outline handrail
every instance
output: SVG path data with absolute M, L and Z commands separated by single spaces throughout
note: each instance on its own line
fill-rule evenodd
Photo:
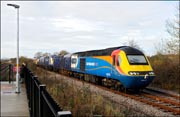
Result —
M 34 76 L 34 75 L 28 68 L 24 66 L 22 69 L 24 74 L 25 81 L 26 87 L 27 97 L 29 101 L 30 115 L 32 117 L 37 117 L 35 116 L 42 117 L 47 117 L 51 116 L 58 117 L 71 117 L 72 115 L 70 111 L 63 111 L 63 110 L 54 100 L 51 96 L 46 89 L 46 85 L 40 83 L 40 80 L 39 82 L 38 77 Z

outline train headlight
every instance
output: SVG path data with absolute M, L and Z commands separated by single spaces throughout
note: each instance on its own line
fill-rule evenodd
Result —
M 136 75 L 140 75 L 140 73 L 138 72 L 136 72 Z
M 133 72 L 129 72 L 129 75 L 133 75 Z
M 155 75 L 154 72 L 149 72 L 149 75 Z
M 141 73 L 137 72 L 129 72 L 129 75 L 139 75 Z

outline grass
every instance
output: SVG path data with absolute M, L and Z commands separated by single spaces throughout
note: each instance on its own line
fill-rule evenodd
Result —
M 113 105 L 115 104 L 111 101 L 105 98 L 99 94 L 91 91 L 89 86 L 84 85 L 80 86 L 73 82 L 67 82 L 67 80 L 63 78 L 60 78 L 53 74 L 51 74 L 44 70 L 36 68 L 35 73 L 38 76 L 41 83 L 46 84 L 47 89 L 48 91 L 60 106 L 65 110 L 69 110 L 72 112 L 73 116 L 84 116 L 82 117 L 89 116 L 114 116 L 123 117 L 128 115 L 132 115 L 131 110 L 130 108 L 122 108 L 119 106 Z

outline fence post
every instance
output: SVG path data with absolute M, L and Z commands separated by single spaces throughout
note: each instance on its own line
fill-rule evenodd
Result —
M 9 64 L 9 85 L 11 82 L 11 64 Z
M 33 78 L 33 74 L 31 71 L 30 74 L 27 68 L 28 76 L 29 74 L 28 78 L 29 88 L 30 93 L 29 98 L 30 102 L 31 116 L 31 117 L 35 116 L 33 115 L 34 111 L 33 101 L 34 97 L 33 99 L 34 94 L 32 93 L 34 93 L 33 84 L 34 76 Z
M 13 66 L 12 64 L 11 67 L 11 73 L 12 77 L 11 77 L 13 81 L 14 76 L 13 67 Z
M 38 92 L 34 89 L 36 88 L 35 80 L 37 77 L 38 76 L 34 76 L 33 78 L 32 76 L 32 88 L 33 92 L 32 90 L 33 96 L 32 95 L 33 100 L 32 101 L 33 105 L 32 103 L 33 109 L 33 117 L 35 117 L 37 112 L 36 103 L 37 102 L 36 97 L 36 92 Z
M 43 110 L 42 109 L 43 104 L 42 101 L 42 93 L 41 95 L 42 90 L 46 88 L 46 85 L 45 84 L 41 84 L 40 86 L 39 84 L 39 117 L 42 117 L 43 114 L 42 113 Z
M 31 109 L 32 117 L 34 117 L 34 77 L 31 77 Z

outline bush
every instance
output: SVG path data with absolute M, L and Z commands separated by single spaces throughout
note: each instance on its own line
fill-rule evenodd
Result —
M 151 82 L 151 86 L 152 86 L 165 89 L 170 90 L 176 91 L 176 92 L 180 93 L 180 87 L 179 83 L 180 85 L 179 76 L 179 56 L 177 55 L 163 55 L 159 54 L 149 58 L 151 64 L 156 75 L 156 77 L 152 83 Z

